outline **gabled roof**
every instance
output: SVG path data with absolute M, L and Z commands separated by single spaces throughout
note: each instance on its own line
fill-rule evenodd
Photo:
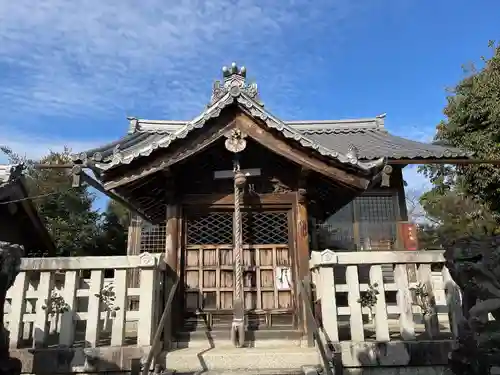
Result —
M 286 138 L 300 143 L 302 147 L 310 149 L 350 168 L 366 174 L 371 174 L 382 167 L 386 160 L 399 160 L 403 162 L 411 160 L 469 158 L 472 154 L 459 149 L 414 141 L 390 134 L 384 127 L 385 114 L 373 118 L 330 121 L 283 121 L 270 113 L 260 101 L 256 83 L 246 83 L 246 72 L 244 68 L 238 69 L 234 63 L 232 67 L 224 71 L 224 82 L 216 81 L 213 87 L 211 100 L 204 111 L 200 115 L 189 121 L 129 119 L 130 124 L 128 134 L 116 141 L 74 156 L 75 163 L 87 163 L 98 174 L 132 162 L 140 158 L 148 156 L 157 149 L 167 148 L 173 143 L 188 136 L 195 129 L 203 128 L 207 121 L 218 117 L 225 108 L 235 105 L 250 116 L 264 123 L 268 128 L 279 132 Z
M 256 142 L 294 163 L 327 177 L 343 188 L 347 186 L 356 194 L 370 186 L 378 180 L 388 159 L 403 159 L 400 164 L 405 164 L 406 159 L 439 158 L 467 158 L 468 154 L 460 150 L 411 141 L 389 134 L 384 127 L 384 115 L 366 119 L 331 121 L 283 121 L 268 111 L 260 100 L 256 83 L 246 83 L 246 70 L 233 64 L 230 68 L 223 68 L 224 79 L 214 83 L 209 104 L 198 116 L 188 121 L 152 120 L 129 118 L 129 133 L 116 141 L 74 156 L 74 163 L 89 167 L 93 170 L 103 191 L 111 191 L 130 201 L 150 218 L 164 217 L 164 207 L 159 202 L 168 200 L 164 189 L 170 178 L 168 173 L 156 173 L 168 169 L 175 170 L 174 165 L 211 147 L 215 142 L 228 136 L 228 130 L 240 130 Z M 144 177 L 155 174 L 150 180 Z M 131 168 L 122 167 L 132 163 Z M 192 131 L 192 138 L 186 139 Z M 210 121 L 218 118 L 222 121 Z M 195 129 L 204 129 L 198 133 Z
M 186 122 L 178 121 L 161 122 L 157 121 L 148 121 L 152 125 L 148 129 L 140 130 L 141 121 L 134 118 L 130 119 L 131 127 L 128 135 L 121 139 L 108 145 L 81 153 L 74 157 L 75 162 L 84 162 L 90 159 L 95 169 L 105 171 L 120 165 L 127 164 L 141 157 L 147 156 L 157 149 L 169 147 L 176 140 L 185 138 L 192 131 L 203 127 L 208 120 L 218 117 L 224 108 L 235 104 L 252 117 L 263 121 L 269 128 L 280 132 L 284 137 L 300 143 L 302 147 L 308 148 L 356 170 L 368 173 L 381 168 L 385 163 L 383 156 L 377 160 L 363 161 L 359 160 L 356 148 L 352 145 L 344 152 L 340 152 L 312 139 L 306 134 L 271 114 L 260 101 L 256 83 L 249 84 L 245 83 L 246 71 L 243 66 L 239 71 L 234 62 L 232 68 L 224 70 L 224 83 L 216 81 L 213 87 L 212 97 L 208 106 L 201 114 L 192 120 Z
M 348 153 L 351 145 L 357 149 L 359 158 L 363 160 L 373 160 L 385 157 L 390 159 L 431 159 L 454 158 L 470 158 L 471 153 L 452 147 L 447 147 L 411 140 L 391 134 L 384 126 L 385 114 L 371 118 L 340 120 L 284 121 L 284 123 L 307 137 L 316 143 L 344 154 Z M 130 134 L 143 135 L 147 133 L 162 134 L 173 133 L 185 125 L 187 121 L 151 120 L 129 118 L 130 124 L 129 130 Z
M 235 102 L 254 116 L 264 120 L 267 125 L 282 132 L 285 137 L 297 140 L 304 146 L 312 148 L 324 155 L 334 158 L 343 163 L 350 163 L 353 159 L 351 154 L 354 150 L 360 160 L 374 160 L 383 158 L 394 159 L 424 159 L 467 158 L 472 155 L 465 151 L 451 147 L 446 147 L 410 140 L 390 134 L 384 127 L 385 114 L 372 118 L 345 120 L 299 121 L 283 121 L 272 115 L 259 100 L 256 83 L 249 84 L 245 83 L 246 73 L 243 67 L 239 72 L 234 63 L 232 67 L 226 70 L 223 84 L 217 80 L 213 87 L 212 98 L 206 109 L 197 117 L 189 121 L 161 120 L 152 120 L 129 118 L 129 133 L 115 142 L 78 154 L 74 160 L 83 160 L 90 158 L 96 162 L 97 169 L 106 170 L 118 165 L 129 163 L 139 157 L 148 155 L 155 149 L 168 147 L 175 139 L 183 138 L 193 129 L 200 128 L 211 118 L 217 117 L 224 108 Z M 357 160 L 353 163 L 362 168 L 372 168 L 372 164 L 364 165 Z

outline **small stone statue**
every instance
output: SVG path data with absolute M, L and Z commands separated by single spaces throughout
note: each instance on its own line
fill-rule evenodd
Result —
M 9 334 L 4 325 L 4 307 L 7 291 L 13 284 L 17 275 L 20 270 L 21 258 L 24 252 L 22 246 L 0 241 L 0 375 L 17 375 L 21 373 L 22 366 L 21 361 L 15 358 L 11 358 L 9 354 Z
M 458 335 L 456 345 L 449 357 L 449 369 L 456 375 L 486 375 L 490 373 L 491 367 L 500 366 L 500 237 L 492 237 L 486 236 L 481 238 L 475 237 L 469 237 L 457 240 L 447 245 L 445 253 L 446 264 L 451 276 L 462 291 L 462 306 L 463 320 L 458 323 Z M 494 317 L 494 321 L 488 321 L 488 313 Z

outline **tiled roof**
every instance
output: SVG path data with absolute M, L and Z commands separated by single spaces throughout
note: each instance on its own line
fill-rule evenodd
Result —
M 282 133 L 284 137 L 297 141 L 304 147 L 312 149 L 323 155 L 363 171 L 370 171 L 380 166 L 384 159 L 466 158 L 471 154 L 458 149 L 423 143 L 406 139 L 392 135 L 384 127 L 384 115 L 366 119 L 330 121 L 283 121 L 274 116 L 264 107 L 259 98 L 256 83 L 248 84 L 245 80 L 247 71 L 243 68 L 239 70 L 234 63 L 231 68 L 224 70 L 224 83 L 216 81 L 213 87 L 212 96 L 209 104 L 201 114 L 192 120 L 184 121 L 143 120 L 129 117 L 130 124 L 128 135 L 117 141 L 95 149 L 87 151 L 75 156 L 75 161 L 86 161 L 91 159 L 97 169 L 106 170 L 122 164 L 127 164 L 140 157 L 149 155 L 156 149 L 169 147 L 172 142 L 185 137 L 194 129 L 203 127 L 208 120 L 219 116 L 222 110 L 230 105 L 238 105 L 242 111 L 264 122 L 266 126 Z
M 386 157 L 390 160 L 399 159 L 432 159 L 455 158 L 463 158 L 470 157 L 470 154 L 457 148 L 447 147 L 420 142 L 407 139 L 393 135 L 382 129 L 319 129 L 302 130 L 310 138 L 326 147 L 343 152 L 347 150 L 350 144 L 354 145 L 358 150 L 358 154 L 360 158 L 369 160 L 382 157 Z
M 328 149 L 336 151 L 341 154 L 347 154 L 351 145 L 357 147 L 359 158 L 367 160 L 373 160 L 385 157 L 389 159 L 432 159 L 455 158 L 466 158 L 472 156 L 468 152 L 455 148 L 415 141 L 397 136 L 390 133 L 384 128 L 383 117 L 377 117 L 370 119 L 360 119 L 333 121 L 283 121 L 289 126 L 315 143 Z M 117 141 L 93 150 L 86 151 L 87 156 L 99 153 L 103 159 L 111 157 L 115 149 L 123 151 L 131 147 L 135 149 L 138 145 L 156 144 L 167 136 L 175 133 L 185 126 L 187 122 L 176 121 L 146 120 L 134 119 L 133 133 L 129 134 Z
M 384 159 L 365 161 L 360 160 L 352 148 L 344 154 L 313 141 L 305 134 L 271 114 L 259 100 L 256 85 L 245 83 L 245 75 L 240 72 L 225 76 L 224 85 L 217 81 L 214 86 L 210 103 L 200 115 L 188 122 L 164 122 L 165 131 L 160 127 L 162 123 L 158 121 L 150 122 L 149 129 L 141 129 L 141 121 L 136 119 L 130 119 L 131 124 L 128 135 L 122 139 L 102 147 L 78 154 L 74 157 L 75 162 L 86 162 L 92 160 L 95 169 L 105 171 L 120 165 L 128 164 L 138 158 L 147 156 L 157 149 L 170 147 L 171 143 L 184 138 L 192 131 L 204 127 L 207 121 L 218 117 L 224 109 L 230 106 L 237 106 L 244 112 L 254 118 L 262 121 L 270 129 L 280 132 L 284 137 L 297 142 L 303 147 L 311 149 L 322 155 L 335 160 L 363 173 L 374 174 L 386 164 Z

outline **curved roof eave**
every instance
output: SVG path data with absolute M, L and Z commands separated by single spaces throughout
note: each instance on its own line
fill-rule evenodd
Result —
M 89 158 L 95 163 L 95 167 L 104 171 L 108 170 L 119 165 L 128 164 L 137 158 L 150 155 L 155 149 L 168 147 L 174 140 L 185 138 L 192 130 L 202 128 L 208 120 L 218 117 L 223 109 L 235 102 L 252 116 L 261 120 L 270 128 L 280 131 L 284 137 L 297 141 L 304 147 L 314 150 L 322 155 L 333 159 L 352 168 L 361 170 L 366 173 L 382 168 L 385 164 L 385 158 L 369 161 L 361 161 L 355 153 L 344 154 L 324 146 L 274 116 L 261 105 L 241 91 L 237 96 L 228 92 L 210 106 L 198 116 L 177 130 L 167 134 L 159 133 L 146 133 L 138 132 L 129 135 L 120 140 L 103 147 L 78 154 L 75 160 L 83 161 Z

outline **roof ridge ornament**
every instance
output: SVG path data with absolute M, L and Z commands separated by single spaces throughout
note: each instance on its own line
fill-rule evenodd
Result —
M 127 120 L 129 121 L 129 125 L 128 134 L 130 134 L 135 133 L 138 129 L 138 120 L 136 117 L 132 116 L 127 116 Z
M 209 105 L 209 107 L 213 105 L 228 93 L 234 98 L 238 97 L 243 93 L 252 99 L 261 106 L 264 106 L 259 97 L 257 85 L 255 82 L 248 84 L 246 80 L 247 69 L 242 65 L 240 69 L 234 61 L 229 68 L 225 65 L 222 69 L 223 75 L 223 82 L 216 80 L 213 85 L 211 99 Z
M 359 151 L 357 147 L 355 145 L 351 144 L 350 144 L 348 148 L 348 152 L 346 154 L 347 159 L 348 157 L 349 162 L 353 164 L 357 164 L 358 163 L 359 155 Z
M 382 114 L 376 116 L 375 119 L 376 124 L 378 128 L 384 128 L 385 126 L 385 119 L 387 115 L 386 113 L 382 113 Z
M 224 80 L 228 80 L 229 79 L 234 75 L 238 75 L 242 77 L 244 80 L 246 77 L 246 69 L 243 65 L 239 70 L 237 65 L 234 61 L 229 68 L 227 66 L 223 66 L 222 70 L 223 74 Z

